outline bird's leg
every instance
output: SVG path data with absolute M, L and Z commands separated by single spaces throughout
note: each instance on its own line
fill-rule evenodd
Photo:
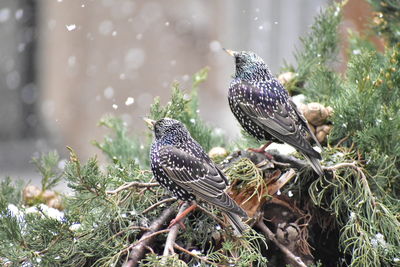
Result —
M 265 151 L 265 150 L 272 142 L 270 141 L 268 142 L 261 147 L 259 148 L 249 148 L 248 150 L 256 153 L 260 153 L 265 155 L 269 160 L 272 160 L 273 158 L 273 156 Z
M 184 230 L 185 228 L 185 227 L 181 220 L 185 218 L 190 212 L 197 208 L 197 204 L 194 203 L 188 208 L 178 215 L 177 215 L 175 219 L 171 220 L 170 224 L 168 228 L 170 228 L 174 225 L 178 223 Z

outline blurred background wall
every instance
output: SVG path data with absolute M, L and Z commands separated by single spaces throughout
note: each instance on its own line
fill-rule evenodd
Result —
M 139 133 L 145 130 L 141 117 L 147 114 L 154 97 L 159 95 L 164 103 L 169 100 L 171 82 L 177 79 L 184 87 L 190 84 L 190 76 L 204 66 L 210 66 L 209 80 L 202 85 L 200 93 L 200 112 L 203 119 L 225 131 L 232 139 L 239 134 L 239 127 L 229 109 L 226 96 L 234 65 L 233 59 L 222 51 L 222 47 L 238 50 L 253 50 L 263 57 L 275 74 L 285 61 L 294 62 L 292 54 L 296 46 L 300 47 L 299 36 L 304 35 L 318 12 L 329 0 L 264 0 L 244 1 L 236 0 L 206 1 L 92 0 L 0 0 L 0 175 L 27 178 L 35 177 L 33 168 L 28 162 L 35 153 L 55 148 L 66 158 L 66 145 L 73 147 L 83 160 L 99 152 L 89 142 L 102 139 L 106 131 L 96 126 L 102 115 L 109 113 L 121 116 L 128 124 L 132 132 Z M 133 103 L 126 102 L 129 97 L 134 99 Z

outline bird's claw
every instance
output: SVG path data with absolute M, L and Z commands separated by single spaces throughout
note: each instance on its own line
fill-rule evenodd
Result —
M 249 148 L 248 150 L 252 152 L 259 153 L 263 154 L 269 161 L 272 161 L 274 159 L 273 155 L 270 154 L 263 149 L 265 148 Z
M 169 223 L 168 229 L 172 228 L 174 225 L 179 224 L 184 231 L 186 228 L 182 221 L 180 219 L 176 220 L 178 219 L 173 219 L 172 221 L 171 219 L 170 225 Z

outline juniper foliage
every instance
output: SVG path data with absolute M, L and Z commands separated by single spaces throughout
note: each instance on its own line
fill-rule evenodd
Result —
M 335 57 L 339 47 L 339 34 L 338 30 L 342 17 L 341 10 L 343 3 L 334 3 L 316 16 L 310 32 L 307 36 L 300 38 L 302 44 L 302 48 L 295 51 L 294 55 L 297 63 L 296 66 L 286 64 L 283 71 L 291 71 L 295 73 L 295 77 L 284 86 L 292 95 L 302 93 L 311 99 L 323 102 L 336 90 L 336 86 L 340 81 L 338 76 L 333 70 L 331 65 L 335 62 Z M 325 82 L 320 82 L 322 80 Z
M 391 46 L 398 44 L 400 41 L 400 2 L 395 0 L 367 0 L 373 7 L 375 11 L 375 17 L 373 21 L 372 25 L 378 36 L 383 36 L 388 41 Z
M 303 195 L 308 193 L 314 204 L 333 214 L 340 230 L 339 247 L 348 266 L 393 266 L 399 263 L 400 252 L 399 191 L 400 165 L 399 158 L 400 126 L 399 115 L 400 95 L 399 71 L 400 63 L 399 53 L 400 45 L 392 43 L 397 35 L 389 30 L 398 25 L 398 17 L 394 18 L 396 4 L 385 1 L 372 1 L 375 7 L 381 7 L 387 4 L 394 9 L 386 8 L 388 28 L 386 32 L 389 42 L 384 52 L 380 53 L 376 47 L 367 39 L 363 39 L 357 33 L 349 34 L 350 43 L 348 68 L 342 76 L 335 74 L 333 66 L 329 61 L 321 61 L 313 68 L 299 64 L 296 71 L 307 74 L 304 78 L 305 82 L 301 92 L 308 96 L 313 100 L 320 100 L 334 108 L 334 115 L 331 119 L 334 126 L 329 139 L 329 146 L 325 149 L 324 156 L 325 165 L 349 164 L 334 170 L 332 177 L 326 176 L 313 181 L 302 179 L 296 187 Z M 301 58 L 307 58 L 309 54 L 306 46 Z M 328 9 L 324 18 L 330 18 Z M 336 54 L 326 53 L 330 58 Z M 310 188 L 305 193 L 304 188 Z M 325 51 L 334 51 L 332 48 Z

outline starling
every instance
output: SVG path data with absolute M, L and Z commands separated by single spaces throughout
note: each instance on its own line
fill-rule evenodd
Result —
M 253 52 L 224 50 L 229 54 L 235 58 L 236 71 L 233 80 L 230 85 L 229 90 L 228 99 L 231 110 L 243 128 L 251 135 L 259 140 L 267 140 L 289 144 L 295 148 L 304 155 L 311 164 L 312 167 L 319 176 L 323 175 L 323 171 L 319 161 L 322 158 L 320 153 L 314 150 L 310 142 L 307 138 L 310 137 L 315 144 L 321 148 L 320 144 L 310 129 L 305 118 L 297 108 L 282 85 L 272 74 L 267 66 L 261 58 Z
M 176 197 L 181 200 L 186 201 L 192 201 L 201 200 L 207 203 L 214 205 L 226 214 L 234 229 L 241 233 L 247 228 L 243 223 L 239 217 L 247 218 L 247 214 L 225 191 L 228 184 L 228 180 L 224 174 L 214 163 L 204 151 L 202 147 L 193 139 L 188 131 L 181 122 L 173 119 L 166 118 L 156 121 L 145 119 L 148 124 L 151 124 L 154 130 L 155 138 L 150 150 L 151 168 L 154 176 L 159 183 Z

